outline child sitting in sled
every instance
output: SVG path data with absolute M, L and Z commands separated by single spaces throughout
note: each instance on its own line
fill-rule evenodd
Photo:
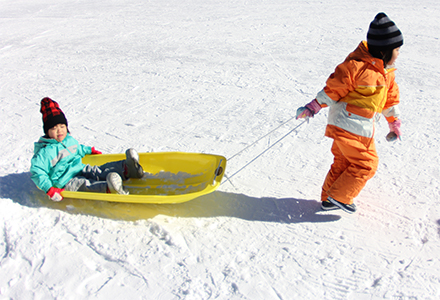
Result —
M 43 116 L 43 127 L 45 135 L 41 137 L 35 144 L 34 149 L 34 155 L 31 161 L 31 178 L 39 189 L 43 190 L 49 197 L 52 201 L 61 201 L 63 198 L 61 194 L 62 191 L 75 191 L 109 193 L 128 194 L 128 192 L 123 188 L 122 181 L 131 178 L 141 178 L 144 173 L 142 166 L 139 163 L 139 154 L 133 149 L 126 150 L 126 160 L 107 163 L 101 166 L 93 166 L 82 164 L 82 158 L 88 154 L 103 154 L 93 147 L 82 145 L 70 135 L 68 128 L 68 123 L 64 114 L 59 107 L 58 103 L 47 97 L 41 100 L 41 112 Z

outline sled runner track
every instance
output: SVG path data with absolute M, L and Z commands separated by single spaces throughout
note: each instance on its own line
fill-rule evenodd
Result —
M 8 233 L 6 226 L 6 224 L 4 224 L 3 230 L 4 248 L 4 254 L 0 261 L 0 267 L 1 265 L 3 260 L 9 256 L 12 248 L 9 240 Z
M 114 257 L 111 255 L 106 253 L 98 247 L 89 239 L 85 240 L 81 240 L 87 237 L 80 237 L 76 234 L 68 230 L 66 233 L 70 234 L 76 242 L 89 249 L 105 261 L 111 263 L 116 264 L 127 271 L 127 273 L 132 275 L 140 279 L 144 282 L 145 286 L 149 287 L 148 280 L 135 266 L 119 258 Z M 104 287 L 109 281 L 113 279 L 111 276 L 106 281 L 102 283 L 100 287 L 98 287 L 98 291 Z
M 371 201 L 370 203 L 366 203 L 367 206 L 373 207 L 383 211 L 387 213 L 402 219 L 408 221 L 412 222 L 413 220 L 405 216 L 399 214 L 388 209 L 381 207 L 377 205 L 371 204 Z
M 279 77 L 285 78 L 284 77 L 288 79 L 287 81 L 287 85 L 293 85 L 298 93 L 302 95 L 304 94 L 304 91 L 300 88 L 298 88 L 296 87 L 303 86 L 305 85 L 297 80 L 295 80 L 291 73 L 287 70 L 286 70 L 282 67 L 280 65 L 277 60 L 273 57 L 273 56 L 269 51 L 269 54 L 276 68 L 274 69 L 276 73 L 277 73 L 282 76 Z

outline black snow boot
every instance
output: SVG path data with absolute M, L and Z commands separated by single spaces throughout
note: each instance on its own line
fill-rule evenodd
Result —
M 351 214 L 355 212 L 356 212 L 357 209 L 355 204 L 345 204 L 334 199 L 330 197 L 328 197 L 328 201 L 342 209 L 344 211 Z

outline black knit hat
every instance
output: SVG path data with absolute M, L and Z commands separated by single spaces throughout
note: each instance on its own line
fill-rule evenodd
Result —
M 58 124 L 63 124 L 68 125 L 67 120 L 64 114 L 60 108 L 59 107 L 58 103 L 47 97 L 46 97 L 41 100 L 41 107 L 40 112 L 42 113 L 43 117 L 43 125 L 44 133 L 47 135 L 49 129 L 50 129 Z
M 374 20 L 370 24 L 367 36 L 367 42 L 369 47 L 373 47 L 380 50 L 384 50 L 397 48 L 403 45 L 403 36 L 401 32 L 397 27 L 393 21 L 391 21 L 385 13 L 382 12 L 377 14 Z

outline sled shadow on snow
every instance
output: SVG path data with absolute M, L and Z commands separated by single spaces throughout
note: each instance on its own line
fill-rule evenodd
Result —
M 255 198 L 244 195 L 217 191 L 184 203 L 176 204 L 136 204 L 69 199 L 65 199 L 60 202 L 52 202 L 43 192 L 36 188 L 30 177 L 30 172 L 25 173 L 11 174 L 0 178 L 0 197 L 9 198 L 22 205 L 34 208 L 46 208 L 59 210 L 73 214 L 89 215 L 118 220 L 132 221 L 149 219 L 159 215 L 163 215 L 175 217 L 190 218 L 202 217 L 206 218 L 213 217 L 232 217 L 250 221 L 279 222 L 279 223 L 328 222 L 339 220 L 342 216 L 320 211 L 320 202 L 313 200 L 287 198 L 283 199 L 275 198 Z

